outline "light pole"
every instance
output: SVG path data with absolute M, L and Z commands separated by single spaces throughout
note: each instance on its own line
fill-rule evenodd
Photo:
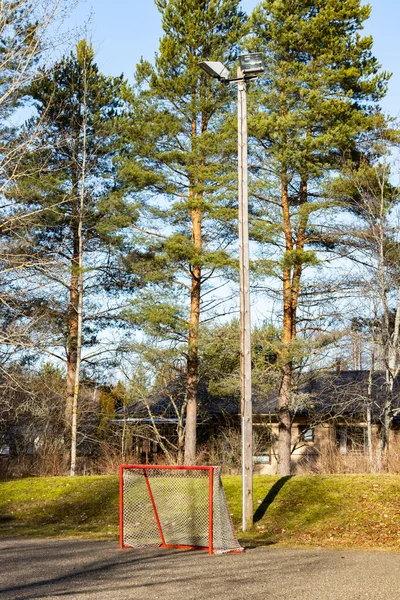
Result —
M 244 532 L 253 525 L 253 478 L 252 407 L 251 356 L 250 285 L 249 260 L 248 192 L 248 164 L 247 121 L 247 83 L 264 71 L 263 57 L 260 52 L 239 56 L 240 66 L 238 70 L 237 78 L 230 79 L 228 70 L 221 62 L 202 62 L 199 66 L 211 76 L 219 80 L 226 85 L 232 82 L 237 82 L 238 86 L 238 194 L 239 216 L 239 248 L 240 270 L 240 342 L 241 348 L 240 359 L 241 414 L 242 436 L 242 528 Z

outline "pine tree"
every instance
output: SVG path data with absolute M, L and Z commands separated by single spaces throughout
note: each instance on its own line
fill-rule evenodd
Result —
M 37 121 L 42 121 L 41 135 L 34 138 L 30 153 L 23 157 L 14 173 L 16 184 L 7 192 L 14 204 L 14 224 L 10 232 L 10 249 L 17 248 L 15 255 L 19 257 L 31 256 L 29 264 L 23 264 L 23 258 L 19 259 L 31 284 L 30 289 L 16 308 L 17 320 L 29 323 L 30 336 L 25 346 L 52 354 L 65 361 L 67 368 L 67 390 L 65 420 L 67 427 L 71 428 L 79 381 L 80 350 L 82 343 L 95 344 L 97 327 L 102 325 L 101 316 L 107 316 L 107 307 L 103 304 L 97 320 L 93 315 L 97 294 L 110 285 L 110 273 L 113 264 L 112 250 L 122 229 L 131 223 L 130 210 L 120 197 L 115 181 L 114 161 L 118 150 L 118 120 L 123 104 L 122 96 L 125 84 L 122 77 L 107 77 L 101 74 L 95 62 L 93 48 L 82 39 L 70 55 L 61 59 L 50 71 L 44 70 L 30 89 L 37 113 L 27 124 L 23 135 L 32 128 L 37 131 Z M 14 290 L 18 301 L 18 279 Z
M 207 383 L 208 392 L 218 398 L 231 397 L 240 398 L 240 328 L 238 319 L 211 327 L 204 327 L 201 332 L 200 341 L 200 375 L 203 381 Z M 281 335 L 272 324 L 264 323 L 260 326 L 254 326 L 252 333 L 252 382 L 253 394 L 261 399 L 268 396 L 276 383 L 277 377 L 274 367 L 277 360 L 277 348 L 279 348 Z
M 340 160 L 344 154 L 356 156 L 358 140 L 381 119 L 377 104 L 385 92 L 388 75 L 379 71 L 380 67 L 371 52 L 373 38 L 360 36 L 360 32 L 371 11 L 370 5 L 361 6 L 361 0 L 263 0 L 252 15 L 252 35 L 248 48 L 266 53 L 266 78 L 255 101 L 259 102 L 250 124 L 260 162 L 257 174 L 268 173 L 270 190 L 256 194 L 268 216 L 263 230 L 258 231 L 259 240 L 269 242 L 274 235 L 275 248 L 283 247 L 283 254 L 277 262 L 270 261 L 268 269 L 282 281 L 283 348 L 280 358 L 281 374 L 279 440 L 279 473 L 287 475 L 290 471 L 293 376 L 294 372 L 293 350 L 298 336 L 299 305 L 304 289 L 304 271 L 320 261 L 311 245 L 318 240 L 318 230 L 321 219 L 329 204 L 321 193 L 321 183 L 327 173 L 340 169 Z
M 232 91 L 211 80 L 199 68 L 200 60 L 219 60 L 231 66 L 237 57 L 238 44 L 245 19 L 237 0 L 155 0 L 162 17 L 163 35 L 154 66 L 142 60 L 137 73 L 139 83 L 143 84 L 141 93 L 133 100 L 135 107 L 128 133 L 135 140 L 140 140 L 142 145 L 132 144 L 129 160 L 123 165 L 122 174 L 127 186 L 138 181 L 137 169 L 138 159 L 153 175 L 147 204 L 142 207 L 141 218 L 144 246 L 152 250 L 162 275 L 154 274 L 152 289 L 134 317 L 151 334 L 183 343 L 187 370 L 186 401 L 185 464 L 192 464 L 196 458 L 196 440 L 199 328 L 203 294 L 208 291 L 218 269 L 227 268 L 233 263 L 227 250 L 234 234 L 233 220 L 236 216 L 234 195 L 232 191 L 232 172 L 229 168 L 229 159 L 235 151 L 231 134 L 224 130 L 224 114 L 231 109 Z M 151 202 L 151 194 L 163 195 L 163 201 Z

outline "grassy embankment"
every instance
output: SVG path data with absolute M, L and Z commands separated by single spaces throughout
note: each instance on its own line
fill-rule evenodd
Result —
M 297 476 L 292 478 L 264 477 L 255 477 L 254 495 L 255 505 L 255 524 L 253 530 L 247 534 L 244 543 L 274 544 L 290 546 L 337 548 L 394 549 L 400 548 L 400 476 L 380 475 L 359 476 Z M 69 478 L 65 477 L 37 478 L 0 482 L 0 535 L 7 536 L 20 535 L 75 536 L 116 539 L 118 534 L 118 482 L 115 476 Z M 235 526 L 240 526 L 241 490 L 239 477 L 224 477 L 224 485 Z

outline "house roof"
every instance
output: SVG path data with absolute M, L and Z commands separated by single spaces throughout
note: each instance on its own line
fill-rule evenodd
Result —
M 361 414 L 365 414 L 367 403 L 371 403 L 372 418 L 376 418 L 381 413 L 385 399 L 386 392 L 385 375 L 383 371 L 374 372 L 370 381 L 370 372 L 366 370 L 354 370 L 350 371 L 332 371 L 315 374 L 311 373 L 305 373 L 302 381 L 293 395 L 292 401 L 295 411 L 299 415 L 307 415 L 312 412 L 326 417 L 341 416 L 355 417 Z M 269 397 L 261 398 L 254 402 L 254 414 L 273 414 L 278 412 L 279 390 L 272 390 Z M 395 411 L 395 419 L 399 418 L 396 409 L 400 409 L 400 377 L 397 377 L 394 383 L 393 403 L 392 407 Z
M 129 418 L 139 418 L 145 421 L 149 416 L 149 409 L 153 416 L 172 422 L 176 421 L 177 415 L 177 410 L 180 411 L 185 399 L 185 387 L 183 382 L 171 382 L 166 388 L 160 388 L 151 393 L 147 398 L 130 404 L 125 408 L 119 409 L 116 414 L 117 418 L 121 418 L 125 415 Z M 208 416 L 234 415 L 238 414 L 240 403 L 239 399 L 232 396 L 221 397 L 217 397 L 209 393 L 208 386 L 204 383 L 200 383 L 198 390 L 198 405 L 199 421 L 203 420 Z
M 361 413 L 365 414 L 366 407 L 369 402 L 373 418 L 378 416 L 381 412 L 385 401 L 387 391 L 384 371 L 378 371 L 371 374 L 366 370 L 358 370 L 356 371 L 343 371 L 324 374 L 312 379 L 305 385 L 304 390 L 315 399 L 315 409 L 320 412 L 329 412 L 332 416 L 340 414 L 354 416 Z M 393 393 L 393 409 L 400 407 L 400 378 L 395 379 Z
M 312 412 L 327 416 L 354 416 L 365 413 L 369 387 L 369 371 L 351 371 L 327 372 L 316 375 L 307 372 L 293 397 L 292 402 L 296 414 L 306 416 Z M 174 404 L 180 411 L 185 397 L 184 382 L 171 382 L 167 389 L 157 389 L 144 401 L 139 401 L 117 411 L 117 419 L 123 418 L 124 413 L 127 418 L 146 420 L 149 416 L 148 406 L 153 416 L 172 422 L 176 420 L 177 414 Z M 240 412 L 240 399 L 232 395 L 218 396 L 209 393 L 207 384 L 203 382 L 199 385 L 198 398 L 199 422 L 208 417 L 236 415 Z M 269 394 L 263 394 L 256 390 L 253 391 L 253 415 L 269 415 L 278 413 L 279 389 L 272 389 Z M 372 377 L 371 388 L 372 414 L 376 417 L 381 411 L 385 395 L 385 372 L 375 372 Z M 400 409 L 400 376 L 394 383 L 394 409 Z

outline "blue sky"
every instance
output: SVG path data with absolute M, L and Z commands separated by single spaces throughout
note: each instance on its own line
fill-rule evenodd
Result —
M 84 0 L 71 18 L 71 24 L 76 24 L 85 20 L 92 11 L 92 15 L 89 30 L 96 51 L 99 65 L 105 73 L 117 75 L 123 72 L 131 80 L 136 64 L 142 55 L 151 60 L 157 48 L 161 31 L 159 14 L 152 0 Z M 372 15 L 366 26 L 366 32 L 374 36 L 374 52 L 384 69 L 393 73 L 388 95 L 383 104 L 385 111 L 396 117 L 400 111 L 400 46 L 399 42 L 400 4 L 399 0 L 372 0 Z M 258 0 L 242 0 L 242 8 L 249 12 L 258 4 Z

